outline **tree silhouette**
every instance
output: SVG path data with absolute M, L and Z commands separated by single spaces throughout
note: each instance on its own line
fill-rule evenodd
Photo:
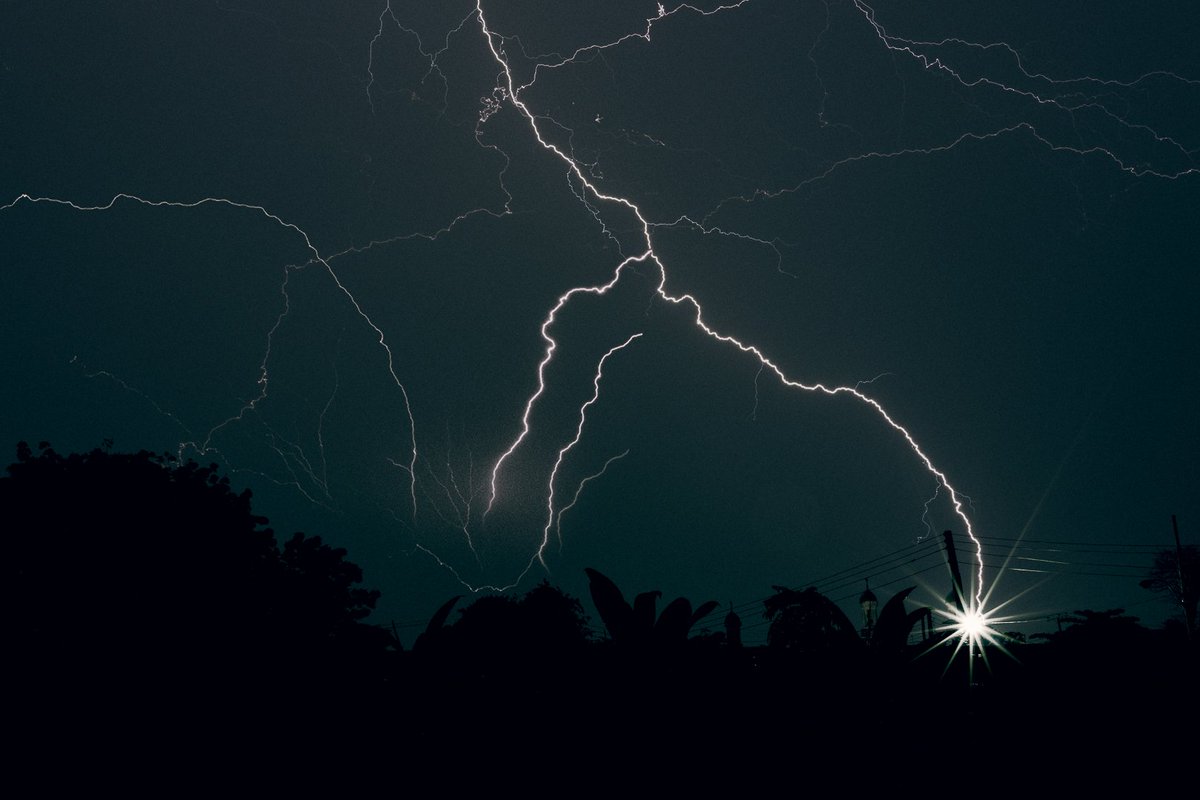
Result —
M 470 650 L 475 657 L 524 660 L 577 651 L 590 641 L 591 633 L 581 602 L 544 580 L 520 598 L 498 595 L 482 597 L 461 611 L 453 625 L 446 624 L 453 608 L 461 596 L 452 598 L 440 607 L 414 645 L 414 652 L 421 653 L 433 650 Z
M 446 624 L 459 597 L 443 604 L 413 647 L 409 679 L 421 689 L 420 696 L 406 700 L 407 709 L 432 729 L 451 734 L 450 722 L 462 718 L 526 719 L 530 706 L 553 698 L 556 705 L 582 683 L 590 634 L 581 603 L 544 581 L 521 597 L 498 595 L 481 597 L 459 611 L 453 624 Z M 568 706 L 552 714 L 570 714 Z M 543 707 L 538 714 L 552 713 Z
M 1179 552 L 1172 550 L 1164 550 L 1157 553 L 1147 578 L 1139 582 L 1142 587 L 1164 595 L 1182 610 L 1187 630 L 1192 632 L 1196 631 L 1196 617 L 1198 600 L 1200 600 L 1200 547 L 1190 545 L 1182 548 Z
M 779 586 L 773 586 L 777 593 L 764 601 L 764 618 L 772 620 L 768 633 L 769 648 L 776 651 L 815 652 L 860 647 L 862 642 L 853 624 L 837 605 L 813 588 L 798 591 Z
M 148 706 L 185 702 L 202 707 L 206 698 L 237 702 L 278 692 L 307 692 L 312 685 L 354 672 L 358 678 L 382 664 L 391 636 L 361 622 L 372 610 L 379 593 L 360 588 L 361 570 L 318 538 L 296 534 L 280 550 L 265 518 L 252 514 L 249 491 L 237 495 L 215 469 L 147 453 L 123 454 L 100 449 L 64 457 L 42 442 L 37 455 L 21 442 L 15 462 L 0 479 L 0 511 L 4 520 L 6 554 L 0 574 L 4 584 L 6 634 L 24 680 L 83 697 L 125 692 L 126 702 Z
M 589 625 L 590 619 L 584 612 L 581 602 L 543 580 L 520 600 L 521 611 L 531 629 L 541 632 L 533 644 L 535 649 L 551 648 L 556 649 L 577 649 L 589 643 L 593 635 Z
M 1124 608 L 1102 610 L 1082 609 L 1061 617 L 1059 621 L 1067 626 L 1060 631 L 1045 637 L 1052 643 L 1088 658 L 1102 657 L 1106 661 L 1114 663 L 1125 657 L 1131 652 L 1144 646 L 1148 639 L 1149 631 L 1139 624 L 1139 618 L 1125 614 Z

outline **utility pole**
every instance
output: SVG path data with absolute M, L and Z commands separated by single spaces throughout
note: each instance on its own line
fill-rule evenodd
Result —
M 955 547 L 951 531 L 947 530 L 943 533 L 949 567 L 953 584 L 953 592 L 955 605 L 959 612 L 964 611 L 962 580 Z
M 1194 623 L 1188 602 L 1189 590 L 1185 580 L 1185 575 L 1183 567 L 1183 554 L 1176 515 L 1172 514 L 1171 519 L 1176 547 L 1177 561 L 1177 572 L 1180 589 L 1180 599 L 1184 609 L 1184 616 L 1186 633 L 1189 641 L 1192 639 Z

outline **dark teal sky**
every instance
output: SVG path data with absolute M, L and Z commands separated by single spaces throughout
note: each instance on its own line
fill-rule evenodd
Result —
M 639 219 L 616 195 L 640 209 L 671 296 L 692 295 L 713 330 L 756 346 L 794 381 L 854 387 L 880 402 L 971 504 L 967 515 L 988 544 L 986 579 L 991 582 L 1011 540 L 1027 537 L 1010 572 L 995 597 L 1034 587 L 1010 609 L 1030 619 L 1082 607 L 1123 607 L 1156 625 L 1167 610 L 1136 585 L 1153 545 L 1168 545 L 1173 512 L 1191 543 L 1200 514 L 1197 346 L 1200 77 L 1196 12 L 1053 4 L 749 2 L 720 11 L 710 2 L 656 16 L 656 2 L 482 3 L 483 18 L 541 135 L 516 104 L 473 3 L 4 3 L 0 28 L 0 375 L 0 442 L 49 440 L 61 451 L 99 445 L 174 451 L 223 465 L 282 533 L 299 528 L 345 546 L 383 595 L 380 620 L 419 621 L 466 583 L 508 585 L 522 573 L 543 537 L 550 470 L 574 435 L 601 356 L 640 333 L 608 359 L 580 441 L 564 455 L 554 487 L 555 514 L 586 484 L 544 553 L 551 580 L 584 595 L 583 566 L 601 569 L 625 588 L 748 604 L 778 584 L 803 585 L 925 541 L 928 530 L 963 529 L 942 491 L 923 514 L 938 484 L 900 435 L 864 402 L 788 389 L 754 357 L 701 332 L 691 307 L 664 301 L 653 260 L 629 264 L 608 293 L 574 295 L 548 329 L 557 344 L 523 442 L 503 464 L 493 511 L 484 519 L 492 468 L 517 436 L 546 349 L 539 328 L 566 291 L 608 283 L 622 260 L 647 250 Z M 850 611 L 864 573 L 893 590 L 907 585 L 904 568 L 947 590 L 935 550 L 924 558 L 819 584 Z M 527 589 L 548 573 L 536 562 L 517 588 Z

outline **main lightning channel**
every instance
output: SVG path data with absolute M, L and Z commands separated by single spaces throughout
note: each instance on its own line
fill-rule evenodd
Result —
M 754 357 L 788 387 L 832 396 L 847 395 L 870 407 L 890 427 L 902 436 L 919 460 L 947 491 L 955 513 L 962 521 L 968 536 L 976 546 L 978 565 L 975 598 L 981 604 L 984 588 L 982 546 L 964 509 L 960 494 L 937 467 L 909 431 L 891 416 L 881 404 L 855 387 L 839 386 L 830 387 L 820 383 L 807 384 L 787 376 L 781 368 L 755 345 L 746 343 L 731 335 L 719 332 L 705 322 L 701 304 L 690 294 L 671 295 L 666 289 L 667 269 L 655 252 L 650 223 L 633 200 L 601 191 L 588 177 L 577 161 L 543 136 L 536 116 L 521 98 L 521 93 L 536 81 L 536 73 L 530 82 L 520 86 L 516 84 L 511 67 L 503 54 L 503 37 L 493 32 L 488 25 L 481 0 L 477 0 L 476 7 L 480 28 L 494 59 L 502 71 L 505 91 L 500 92 L 504 98 L 525 117 L 537 143 L 562 161 L 585 189 L 600 202 L 623 206 L 634 214 L 641 225 L 646 251 L 621 262 L 611 280 L 599 286 L 572 288 L 563 294 L 542 323 L 541 334 L 547 344 L 544 356 L 538 367 L 538 386 L 525 405 L 520 433 L 498 460 L 493 469 L 488 510 L 496 502 L 498 477 L 502 466 L 529 434 L 532 407 L 545 391 L 545 369 L 553 358 L 557 345 L 549 330 L 563 306 L 574 296 L 581 293 L 604 294 L 616 284 L 624 267 L 631 262 L 653 261 L 659 269 L 660 279 L 655 291 L 660 298 L 672 304 L 690 306 L 694 311 L 694 323 L 704 334 Z M 707 15 L 737 8 L 745 3 L 738 3 L 706 12 L 684 4 L 668 12 L 660 8 L 660 17 L 648 20 L 645 34 L 632 34 L 608 45 L 583 48 L 557 66 L 567 63 L 586 50 L 610 47 L 634 36 L 648 40 L 653 22 L 684 9 Z M 540 549 L 534 559 L 540 560 L 542 553 Z

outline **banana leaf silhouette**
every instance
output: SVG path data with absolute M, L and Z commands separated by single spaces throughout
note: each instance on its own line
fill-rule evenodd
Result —
M 455 604 L 461 599 L 462 594 L 451 598 L 438 609 L 431 618 L 424 632 L 419 635 L 413 645 L 414 652 L 426 649 L 435 644 L 438 638 L 443 635 L 445 623 Z
M 893 595 L 883 607 L 871 636 L 871 643 L 874 648 L 885 651 L 901 651 L 907 644 L 909 635 L 914 626 L 931 613 L 928 607 L 921 607 L 911 612 L 906 611 L 905 600 L 915 590 L 915 586 L 900 591 Z
M 622 592 L 611 579 L 594 569 L 588 567 L 585 571 L 589 579 L 589 587 L 593 602 L 614 643 L 626 646 L 663 645 L 684 643 L 693 626 L 717 607 L 716 601 L 708 601 L 693 611 L 690 601 L 682 597 L 675 599 L 656 617 L 657 600 L 663 595 L 659 590 L 639 593 L 632 606 L 626 601 Z

